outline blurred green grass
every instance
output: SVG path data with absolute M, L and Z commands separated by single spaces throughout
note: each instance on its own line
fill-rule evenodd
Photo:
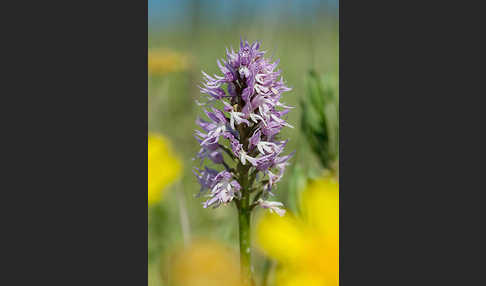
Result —
M 149 34 L 149 50 L 163 48 L 187 54 L 190 58 L 190 66 L 186 71 L 171 73 L 161 76 L 148 76 L 149 95 L 149 131 L 159 132 L 167 136 L 184 165 L 184 170 L 180 182 L 171 187 L 163 201 L 159 205 L 149 209 L 149 285 L 162 285 L 160 275 L 164 276 L 165 262 L 165 255 L 170 252 L 173 245 L 182 243 L 182 236 L 179 215 L 179 203 L 175 191 L 181 191 L 186 204 L 192 237 L 206 237 L 237 247 L 237 222 L 236 211 L 233 206 L 214 210 L 202 208 L 202 199 L 193 197 L 199 190 L 199 186 L 192 172 L 193 166 L 199 166 L 199 162 L 191 160 L 199 149 L 197 142 L 192 135 L 196 126 L 194 122 L 198 115 L 202 116 L 202 109 L 195 104 L 194 100 L 201 97 L 197 87 L 202 77 L 201 69 L 210 74 L 219 73 L 215 60 L 225 57 L 225 48 L 232 46 L 237 50 L 239 42 L 240 35 L 250 41 L 261 40 L 263 50 L 268 51 L 266 55 L 280 60 L 279 67 L 285 80 L 293 90 L 282 95 L 282 102 L 297 107 L 290 112 L 287 121 L 296 128 L 284 128 L 282 138 L 290 138 L 285 154 L 297 150 L 284 177 L 277 187 L 276 196 L 285 202 L 287 198 L 289 177 L 294 166 L 299 165 L 306 172 L 315 172 L 321 168 L 318 161 L 311 152 L 299 128 L 300 120 L 299 98 L 306 93 L 305 76 L 311 68 L 323 73 L 338 74 L 338 34 L 337 23 L 325 22 L 308 29 L 304 27 L 294 28 L 288 24 L 278 27 L 265 28 L 254 25 L 250 28 L 226 28 L 198 27 L 196 31 L 158 31 Z M 255 251 L 255 271 L 258 276 L 262 260 Z

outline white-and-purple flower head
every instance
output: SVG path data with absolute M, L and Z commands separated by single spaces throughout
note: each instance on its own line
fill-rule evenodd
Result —
M 276 69 L 279 61 L 271 62 L 263 57 L 265 52 L 259 50 L 260 46 L 258 42 L 250 44 L 246 41 L 240 41 L 240 48 L 238 52 L 226 50 L 226 60 L 216 60 L 222 75 L 211 76 L 203 72 L 204 80 L 200 89 L 202 93 L 207 95 L 204 103 L 196 102 L 203 107 L 208 120 L 197 118 L 196 123 L 202 129 L 194 131 L 201 148 L 196 157 L 201 160 L 201 164 L 207 158 L 215 164 L 225 167 L 222 171 L 206 168 L 195 173 L 201 185 L 200 195 L 205 194 L 209 199 L 204 203 L 204 207 L 212 206 L 216 207 L 241 198 L 242 192 L 252 190 L 243 190 L 235 170 L 224 161 L 223 152 L 225 152 L 240 165 L 247 166 L 252 172 L 254 180 L 258 180 L 262 189 L 259 197 L 255 204 L 275 211 L 282 204 L 263 200 L 271 195 L 276 183 L 282 178 L 285 169 L 292 154 L 283 157 L 282 153 L 287 141 L 282 141 L 276 138 L 283 127 L 293 127 L 284 119 L 290 108 L 280 101 L 282 93 L 291 90 L 285 84 L 281 75 L 281 71 Z M 277 213 L 284 214 L 280 209 Z

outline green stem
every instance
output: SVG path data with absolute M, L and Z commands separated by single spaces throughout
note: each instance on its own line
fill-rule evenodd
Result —
M 251 211 L 248 209 L 239 209 L 239 235 L 240 257 L 240 262 L 242 278 L 245 285 L 251 285 L 252 281 L 251 260 L 251 234 L 250 229 Z
M 243 285 L 247 286 L 251 286 L 255 285 L 252 278 L 251 259 L 251 213 L 252 209 L 250 206 L 250 188 L 253 183 L 254 178 L 253 174 L 251 179 L 249 173 L 250 165 L 249 161 L 245 166 L 240 161 L 236 167 L 238 175 L 238 181 L 241 187 L 241 198 L 237 203 L 238 211 L 239 233 L 240 263 Z M 248 152 L 248 143 L 250 131 L 241 124 L 240 123 L 237 127 L 240 137 L 240 141 L 245 151 Z M 237 110 L 241 110 L 241 105 Z
M 239 201 L 238 206 L 239 237 L 240 257 L 241 274 L 244 285 L 253 285 L 251 265 L 251 214 L 250 201 L 249 178 L 248 172 L 249 170 L 249 165 L 244 166 L 240 163 L 237 167 L 239 175 L 239 182 L 241 186 L 242 197 Z

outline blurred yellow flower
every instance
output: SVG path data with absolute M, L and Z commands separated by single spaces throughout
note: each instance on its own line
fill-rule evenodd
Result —
M 148 68 L 149 74 L 154 75 L 164 75 L 171 72 L 184 71 L 188 66 L 188 56 L 184 54 L 175 51 L 165 50 L 153 50 L 148 52 Z
M 148 204 L 151 205 L 161 200 L 163 195 L 163 191 L 167 186 L 175 181 L 181 174 L 182 165 L 178 158 L 173 153 L 169 142 L 167 138 L 159 134 L 149 133 L 148 138 Z
M 200 241 L 193 243 L 185 249 L 177 253 L 171 265 L 171 270 L 170 274 L 173 285 L 180 286 L 242 286 L 240 279 L 239 265 L 237 256 L 232 251 L 217 243 L 206 241 Z
M 299 217 L 288 215 L 281 217 L 274 214 L 266 214 L 259 222 L 257 228 L 257 242 L 261 249 L 269 256 L 279 262 L 281 266 L 277 272 L 275 285 L 282 286 L 337 286 L 339 282 L 339 184 L 334 178 L 323 177 L 307 185 L 309 186 L 302 193 L 300 208 L 302 213 Z

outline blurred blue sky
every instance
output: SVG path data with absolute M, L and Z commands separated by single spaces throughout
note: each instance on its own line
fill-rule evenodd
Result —
M 338 16 L 338 0 L 247 0 L 243 1 L 229 0 L 148 0 L 148 22 L 150 29 L 167 28 L 173 28 L 176 26 L 187 25 L 189 17 L 194 5 L 199 5 L 198 10 L 203 21 L 218 24 L 223 24 L 230 23 L 239 17 L 251 17 L 255 19 L 283 17 L 293 18 L 299 21 L 306 21 L 311 20 L 316 17 L 316 11 L 324 11 L 329 14 Z

